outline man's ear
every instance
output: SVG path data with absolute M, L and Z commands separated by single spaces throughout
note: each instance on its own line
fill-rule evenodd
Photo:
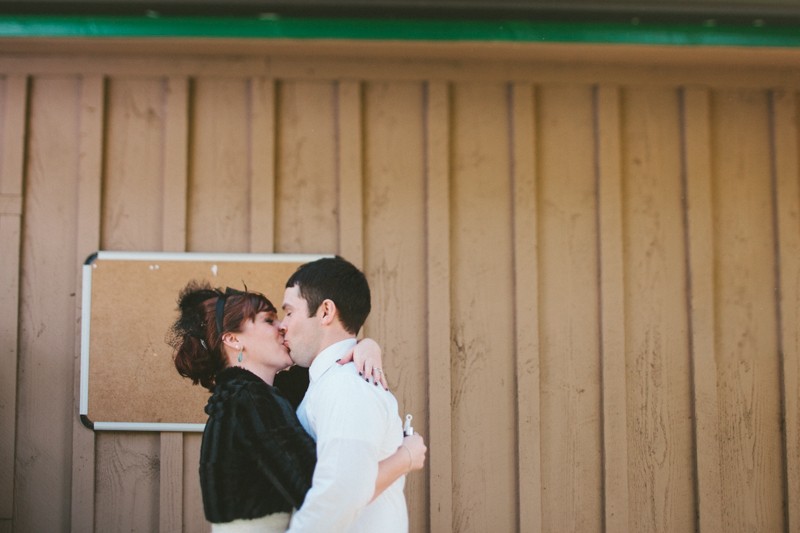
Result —
M 337 310 L 336 305 L 333 301 L 329 299 L 325 299 L 320 305 L 318 309 L 318 315 L 321 321 L 321 325 L 329 325 L 333 322 L 336 317 Z

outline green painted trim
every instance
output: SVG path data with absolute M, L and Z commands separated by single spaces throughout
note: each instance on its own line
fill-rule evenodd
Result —
M 708 24 L 689 25 L 681 24 L 590 23 L 539 21 L 513 21 L 358 19 L 250 18 L 173 17 L 0 16 L 0 38 L 223 38 L 246 39 L 323 39 L 429 41 L 479 41 L 634 44 L 693 46 L 794 47 L 800 47 L 800 26 L 719 26 Z

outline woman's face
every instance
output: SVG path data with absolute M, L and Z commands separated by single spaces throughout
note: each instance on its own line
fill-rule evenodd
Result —
M 280 331 L 281 325 L 274 311 L 262 311 L 257 314 L 253 321 L 247 320 L 243 324 L 241 333 L 236 333 L 240 343 L 244 348 L 244 357 L 252 363 L 260 364 L 280 370 L 287 368 L 293 364 L 286 348 L 283 344 L 283 337 Z

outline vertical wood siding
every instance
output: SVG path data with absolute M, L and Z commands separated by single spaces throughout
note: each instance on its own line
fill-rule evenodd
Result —
M 418 303 L 427 316 L 424 325 L 427 341 L 425 361 L 427 365 L 427 404 L 423 404 L 424 411 L 420 413 L 427 422 L 424 426 L 429 449 L 427 465 L 428 471 L 430 530 L 441 531 L 452 531 L 453 517 L 453 462 L 451 457 L 453 426 L 451 403 L 452 387 L 450 337 L 452 306 L 450 300 L 450 197 L 449 186 L 450 164 L 450 121 L 449 88 L 446 82 L 429 82 L 425 87 L 423 107 L 424 128 L 425 224 L 425 277 L 426 299 Z
M 766 92 L 724 90 L 711 97 L 712 152 L 718 156 L 712 158 L 712 179 L 714 222 L 717 238 L 714 245 L 716 283 L 718 376 L 721 458 L 725 467 L 722 472 L 722 500 L 728 504 L 722 523 L 729 531 L 780 530 L 785 526 L 784 505 L 785 461 L 781 448 L 781 390 L 776 315 L 776 240 L 774 218 L 772 167 L 769 96 Z
M 60 531 L 69 528 L 72 469 L 71 443 L 75 417 L 74 382 L 76 303 L 80 296 L 78 250 L 80 166 L 81 140 L 81 81 L 80 76 L 39 76 L 32 80 L 28 91 L 29 115 L 25 137 L 27 141 L 24 169 L 23 237 L 21 250 L 19 344 L 17 383 L 17 427 L 14 478 L 14 513 L 12 518 L 14 531 Z M 50 503 L 44 511 L 42 503 L 46 501 Z
M 0 531 L 11 531 L 14 505 L 14 484 L 16 432 L 17 380 L 17 372 L 19 355 L 18 344 L 20 273 L 23 200 L 23 166 L 28 98 L 26 89 L 27 77 L 23 75 L 5 77 L 0 84 L 0 130 L 3 142 L 0 152 L 0 243 L 2 255 L 0 259 L 0 279 L 4 280 L 0 286 L 0 339 L 4 340 L 0 351 L 0 363 L 4 370 L 0 376 L 0 425 L 6 429 L 0 437 L 0 510 Z
M 509 103 L 507 87 L 498 83 L 459 84 L 453 87 L 451 147 L 451 249 L 452 393 L 453 530 L 515 530 L 517 526 L 516 501 L 510 496 L 516 491 L 516 432 L 513 342 L 513 305 L 497 306 L 496 301 L 513 303 L 511 203 L 509 132 Z M 475 438 L 477 429 L 493 438 Z M 493 358 L 494 353 L 507 355 Z
M 774 91 L 772 95 L 772 120 L 774 151 L 773 156 L 774 172 L 773 193 L 774 221 L 777 232 L 777 275 L 779 351 L 781 358 L 781 387 L 782 413 L 781 420 L 785 425 L 783 433 L 783 453 L 786 463 L 785 468 L 786 528 L 791 531 L 800 529 L 800 426 L 800 314 L 800 307 L 791 295 L 800 295 L 800 191 L 798 147 L 800 147 L 797 94 L 788 91 Z
M 723 531 L 722 518 L 723 509 L 720 446 L 720 430 L 718 416 L 718 373 L 715 341 L 717 337 L 714 295 L 715 284 L 713 262 L 714 229 L 712 204 L 710 140 L 709 91 L 702 89 L 688 89 L 682 95 L 682 114 L 684 215 L 688 278 L 686 287 L 687 297 L 689 344 L 692 360 L 693 394 L 696 486 L 696 509 L 703 509 L 698 518 L 700 531 Z
M 516 398 L 517 405 L 516 452 L 518 464 L 516 505 L 519 516 L 519 530 L 523 532 L 541 532 L 542 490 L 540 411 L 540 374 L 539 329 L 530 325 L 538 323 L 537 205 L 535 136 L 534 89 L 530 84 L 516 83 L 511 88 L 511 166 L 513 223 L 512 234 L 513 238 L 514 314 L 514 349 L 516 353 Z
M 600 344 L 602 383 L 603 455 L 604 524 L 607 531 L 626 531 L 631 512 L 628 485 L 628 439 L 619 439 L 616 435 L 627 434 L 628 408 L 628 379 L 626 360 L 626 336 L 625 275 L 623 235 L 623 183 L 621 155 L 622 140 L 621 131 L 621 91 L 616 85 L 598 86 L 595 91 L 595 136 L 598 221 Z
M 631 482 L 631 525 L 638 531 L 682 531 L 694 529 L 693 498 L 694 475 L 692 463 L 690 364 L 685 297 L 686 276 L 683 222 L 678 91 L 657 89 L 635 90 L 625 90 L 622 135 L 625 148 L 623 162 L 625 276 L 626 280 L 626 323 L 628 419 L 629 451 L 628 471 Z
M 82 76 L 79 104 L 79 150 L 82 155 L 78 163 L 78 182 L 77 191 L 78 211 L 75 264 L 79 265 L 100 246 L 101 223 L 102 173 L 105 103 L 105 78 L 99 75 Z M 71 531 L 92 531 L 94 522 L 95 502 L 96 436 L 81 425 L 77 416 L 72 416 L 72 464 L 70 521 Z M 80 387 L 80 358 L 75 356 L 73 367 L 73 407 L 79 403 Z M 80 354 L 80 333 L 81 299 L 75 298 L 75 315 L 74 354 Z M 82 275 L 78 269 L 75 273 L 76 278 Z M 81 287 L 81 281 L 76 281 L 76 286 Z
M 414 414 L 414 428 L 428 437 L 426 409 L 428 402 L 426 387 L 428 363 L 423 355 L 426 349 L 426 317 L 424 313 L 426 296 L 425 234 L 424 113 L 424 86 L 419 83 L 371 83 L 364 86 L 364 128 L 371 133 L 364 141 L 364 218 L 369 221 L 364 227 L 364 242 L 366 273 L 373 282 L 371 286 L 374 302 L 372 314 L 377 320 L 371 321 L 367 333 L 383 342 L 386 347 L 386 372 L 398 392 L 397 397 L 403 411 Z M 424 476 L 409 476 L 406 490 L 411 518 L 410 527 L 416 531 L 428 531 L 428 488 Z M 409 306 L 400 306 L 395 303 L 406 300 L 414 303 Z
M 424 59 L 356 62 L 312 57 L 263 61 L 212 58 L 175 59 L 155 54 L 134 59 L 77 58 L 71 63 L 33 56 L 23 62 L 0 54 L 0 272 L 2 276 L 0 424 L 0 531 L 206 531 L 197 473 L 199 434 L 88 431 L 77 420 L 81 262 L 95 250 L 340 253 L 365 269 L 373 287 L 374 309 L 365 332 L 383 342 L 388 376 L 402 408 L 429 443 L 428 467 L 407 480 L 412 532 L 797 531 L 800 526 L 800 93 L 789 69 L 773 68 L 760 86 L 749 74 L 674 68 L 662 76 L 632 66 L 568 71 L 561 65 L 428 62 Z
M 543 529 L 547 531 L 602 531 L 602 406 L 599 329 L 597 182 L 594 131 L 594 101 L 592 87 L 584 84 L 566 85 L 543 85 L 537 92 L 538 198 L 537 210 L 539 234 L 539 301 L 541 416 L 543 505 L 542 510 Z

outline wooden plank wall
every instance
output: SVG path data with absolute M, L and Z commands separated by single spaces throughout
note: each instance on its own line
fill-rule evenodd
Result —
M 340 253 L 365 268 L 374 290 L 374 311 L 365 330 L 384 344 L 388 376 L 402 407 L 429 442 L 428 468 L 408 479 L 412 532 L 800 531 L 800 110 L 800 75 L 790 61 L 774 65 L 696 64 L 656 66 L 646 61 L 589 66 L 544 50 L 538 59 L 447 60 L 302 56 L 82 55 L 0 54 L 0 271 L 2 278 L 0 412 L 0 531 L 206 531 L 197 477 L 199 434 L 118 432 L 92 433 L 77 422 L 81 262 L 95 250 Z
M 22 204 L 24 144 L 27 99 L 25 75 L 5 76 L 0 86 L 0 101 L 2 121 L 0 128 L 3 141 L 0 164 L 0 242 L 3 250 L 0 259 L 0 279 L 4 280 L 0 286 L 0 338 L 4 340 L 0 351 L 0 362 L 4 369 L 0 377 L 0 423 L 5 429 L 0 439 L 0 531 L 11 531 L 14 505 L 14 471 L 16 452 L 16 427 L 17 371 L 19 357 L 18 344 L 20 272 L 20 252 L 22 224 Z

